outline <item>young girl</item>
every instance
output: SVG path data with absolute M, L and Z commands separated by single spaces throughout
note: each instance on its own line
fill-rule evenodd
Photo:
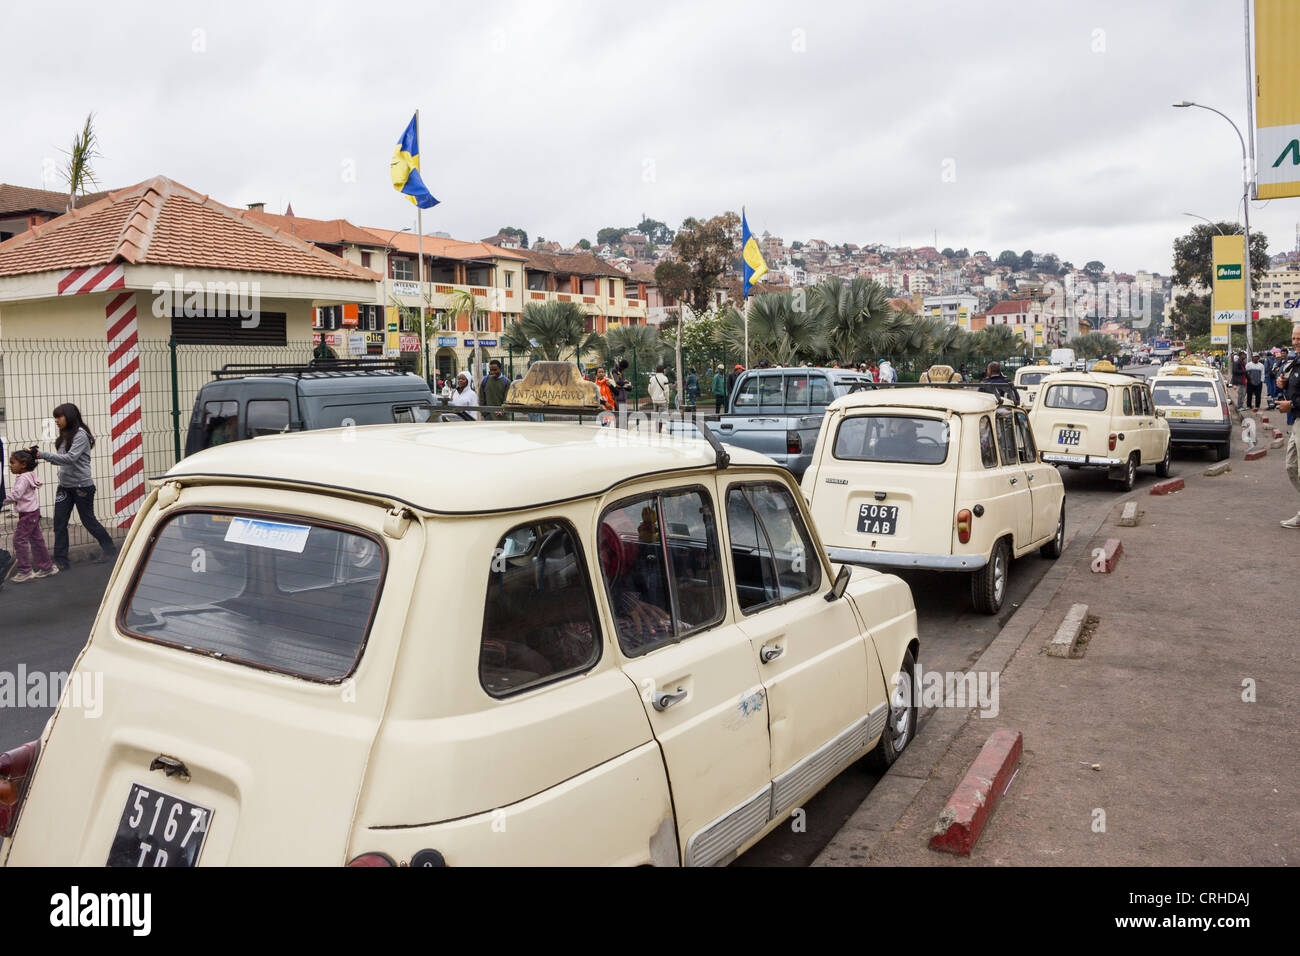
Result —
M 13 544 L 16 560 L 16 572 L 11 581 L 20 583 L 57 574 L 58 570 L 51 562 L 39 525 L 40 515 L 37 490 L 41 484 L 34 473 L 35 458 L 30 451 L 20 450 L 12 453 L 9 459 L 9 470 L 16 476 L 12 488 L 4 499 L 5 506 L 12 503 L 19 516 Z
M 115 558 L 117 551 L 110 535 L 96 519 L 93 512 L 95 489 L 91 468 L 91 450 L 95 439 L 82 419 L 76 404 L 66 403 L 56 407 L 52 414 L 59 433 L 54 452 L 37 453 L 37 458 L 59 466 L 54 518 L 54 562 L 62 571 L 69 568 L 68 522 L 74 506 L 86 530 L 96 539 L 103 551 L 103 559 Z

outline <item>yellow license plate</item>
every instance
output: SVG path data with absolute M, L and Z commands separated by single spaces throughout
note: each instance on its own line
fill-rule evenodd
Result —
M 1201 417 L 1201 412 L 1197 410 L 1171 410 L 1167 412 L 1167 416 L 1171 418 L 1197 418 Z

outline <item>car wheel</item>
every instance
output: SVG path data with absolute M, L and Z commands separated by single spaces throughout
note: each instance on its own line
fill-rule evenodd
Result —
M 1131 491 L 1135 484 L 1137 469 L 1137 456 L 1134 452 L 1128 459 L 1126 464 L 1124 473 L 1122 478 L 1113 480 L 1116 488 L 1121 491 L 1126 492 Z
M 1230 456 L 1230 440 L 1223 442 L 1216 446 L 1215 451 L 1215 461 L 1221 461 L 1227 460 Z
M 1167 445 L 1165 454 L 1163 459 L 1156 467 L 1156 475 L 1161 478 L 1166 478 L 1170 476 L 1171 470 L 1172 443 L 1170 441 Z
M 1059 558 L 1063 552 L 1065 531 L 1065 506 L 1063 501 L 1055 535 L 1052 541 L 1040 548 L 1040 553 L 1044 558 L 1053 559 Z
M 883 771 L 893 764 L 915 736 L 918 716 L 918 709 L 915 692 L 915 655 L 908 649 L 898 670 L 901 676 L 893 682 L 889 697 L 887 722 L 877 745 L 865 758 L 866 765 L 872 770 Z
M 1009 569 L 1009 549 L 1005 539 L 1001 539 L 993 546 L 987 565 L 972 574 L 971 581 L 972 601 L 977 612 L 988 614 L 996 614 L 1001 608 L 1005 595 Z

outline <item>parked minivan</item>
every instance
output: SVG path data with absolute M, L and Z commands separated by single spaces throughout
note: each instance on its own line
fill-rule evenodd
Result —
M 436 403 L 428 384 L 418 375 L 400 372 L 396 363 L 335 361 L 302 365 L 227 365 L 212 373 L 215 380 L 204 385 L 196 398 L 185 442 L 185 455 L 226 443 L 268 434 L 361 425 L 424 422 L 432 417 Z

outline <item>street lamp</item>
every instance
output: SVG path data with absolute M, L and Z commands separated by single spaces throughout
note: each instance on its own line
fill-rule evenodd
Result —
M 1206 217 L 1196 214 L 1188 212 L 1184 212 L 1183 215 L 1200 219 L 1209 224 L 1221 235 L 1224 235 L 1222 229 L 1215 223 Z
M 1176 108 L 1198 107 L 1216 113 L 1230 124 L 1238 136 L 1242 151 L 1243 191 L 1244 261 L 1243 265 L 1246 338 L 1247 353 L 1253 355 L 1252 293 L 1251 284 L 1249 214 L 1250 171 L 1246 143 L 1241 131 L 1230 117 L 1215 108 L 1185 100 L 1172 104 Z M 1229 351 L 1231 348 L 1229 335 Z

